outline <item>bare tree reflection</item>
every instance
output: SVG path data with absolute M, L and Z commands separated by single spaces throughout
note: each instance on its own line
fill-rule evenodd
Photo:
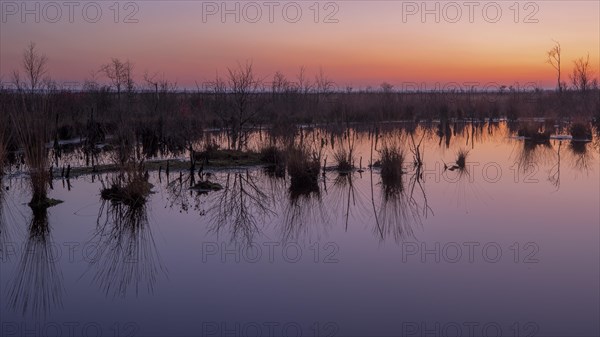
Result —
M 181 172 L 174 180 L 168 180 L 169 176 L 167 176 L 166 189 L 165 187 L 166 197 L 168 203 L 166 207 L 172 208 L 176 207 L 179 208 L 179 212 L 187 213 L 191 209 L 200 214 L 201 215 L 205 215 L 206 211 L 203 204 L 208 200 L 208 192 L 202 190 L 191 188 L 189 187 L 195 182 L 192 177 L 194 173 L 187 173 L 184 178 L 183 172 Z M 209 175 L 209 173 L 205 173 L 205 175 Z
M 556 154 L 557 154 L 555 163 L 550 170 L 548 179 L 551 183 L 557 190 L 560 188 L 560 184 L 561 180 L 560 181 L 561 173 L 561 155 L 562 143 L 563 142 L 559 141 L 557 150 Z
M 96 232 L 90 241 L 97 247 L 97 253 L 90 265 L 90 269 L 95 268 L 93 280 L 102 289 L 106 296 L 121 297 L 125 298 L 132 289 L 137 297 L 144 288 L 148 293 L 153 294 L 159 275 L 168 273 L 161 262 L 148 219 L 146 202 L 128 205 L 118 202 L 103 200 L 98 215 Z
M 25 316 L 29 314 L 35 317 L 45 317 L 50 310 L 62 307 L 62 298 L 64 291 L 62 283 L 62 275 L 57 266 L 57 262 L 51 239 L 47 208 L 37 208 L 32 208 L 33 213 L 29 225 L 28 234 L 16 272 L 16 276 L 12 284 L 9 288 L 8 305 L 13 311 L 19 311 Z
M 229 172 L 226 176 L 222 192 L 220 192 L 214 205 L 209 211 L 213 215 L 209 230 L 219 235 L 224 230 L 228 230 L 231 236 L 231 240 L 248 244 L 252 243 L 254 235 L 260 231 L 259 225 L 267 219 L 271 215 L 275 214 L 270 208 L 270 198 L 257 184 L 255 176 L 248 171 L 244 173 Z

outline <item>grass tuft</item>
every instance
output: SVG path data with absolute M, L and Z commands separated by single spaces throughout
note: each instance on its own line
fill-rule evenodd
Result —
M 590 125 L 586 123 L 582 123 L 576 122 L 571 125 L 570 130 L 569 130 L 572 137 L 577 140 L 587 140 L 592 139 L 592 130 Z
M 466 166 L 466 160 L 468 156 L 469 152 L 469 151 L 464 149 L 460 149 L 457 153 L 457 157 L 456 164 L 457 165 L 459 169 L 464 169 Z
M 147 196 L 151 193 L 152 184 L 148 182 L 148 178 L 146 174 L 144 174 L 140 168 L 135 170 L 129 170 L 123 175 L 120 174 L 116 177 L 113 180 L 109 187 L 106 187 L 101 190 L 101 198 L 104 200 L 109 200 L 115 203 L 121 203 L 131 207 L 142 206 L 147 202 Z
M 287 169 L 291 179 L 291 190 L 300 191 L 306 189 L 310 191 L 314 190 L 314 186 L 318 186 L 318 178 L 320 171 L 320 154 L 311 151 L 304 147 L 298 146 L 292 146 L 288 151 Z
M 348 172 L 353 170 L 353 166 L 352 161 L 353 160 L 351 151 L 347 151 L 343 146 L 339 146 L 334 153 L 334 160 L 336 164 L 336 169 L 341 172 Z
M 381 168 L 381 172 L 382 182 L 384 186 L 396 186 L 401 183 L 402 176 L 403 172 L 402 169 L 405 157 L 404 153 L 399 146 L 391 145 L 384 145 L 380 153 L 381 158 L 380 159 L 379 164 Z

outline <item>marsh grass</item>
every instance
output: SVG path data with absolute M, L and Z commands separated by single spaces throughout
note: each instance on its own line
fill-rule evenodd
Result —
M 108 200 L 114 203 L 121 203 L 133 207 L 137 207 L 145 205 L 147 198 L 151 191 L 152 184 L 148 182 L 148 176 L 143 172 L 142 165 L 136 167 L 130 166 L 123 172 L 113 177 L 109 185 L 105 186 L 103 181 L 103 187 L 101 191 L 101 198 L 104 200 Z
M 354 160 L 355 162 L 354 154 L 354 150 L 355 142 L 357 135 L 356 131 L 348 127 L 343 131 L 343 132 L 339 140 L 339 145 L 335 149 L 334 144 L 333 132 L 331 142 L 334 149 L 333 157 L 336 166 L 335 167 L 338 172 L 345 174 L 352 172 L 354 169 Z
M 336 169 L 340 172 L 344 172 L 346 173 L 352 171 L 354 167 L 352 163 L 353 158 L 352 157 L 352 151 L 348 151 L 343 147 L 340 146 L 335 150 L 334 155 L 334 160 L 336 164 Z
M 523 124 L 518 128 L 517 135 L 520 137 L 524 137 L 526 141 L 541 143 L 549 141 L 551 134 L 552 136 L 552 131 L 548 129 L 541 131 L 539 127 L 534 126 L 530 124 Z
M 14 131 L 22 148 L 25 162 L 29 172 L 30 177 L 29 181 L 32 193 L 32 197 L 29 204 L 32 208 L 53 206 L 47 197 L 48 188 L 50 184 L 51 175 L 50 172 L 50 161 L 46 144 L 49 133 L 48 121 L 47 117 L 49 108 L 46 96 L 37 96 L 29 99 L 23 98 L 22 104 L 17 103 L 11 117 L 14 127 Z
M 593 137 L 592 129 L 590 125 L 588 123 L 576 122 L 570 126 L 569 131 L 574 140 L 591 140 Z
M 266 164 L 265 170 L 267 174 L 278 178 L 285 177 L 286 167 L 286 153 L 276 146 L 274 145 L 269 145 L 261 148 L 259 152 L 261 162 Z
M 405 156 L 404 151 L 396 144 L 385 144 L 380 151 L 380 157 L 381 177 L 384 188 L 401 188 L 402 184 L 403 164 L 404 164 Z
M 466 161 L 468 157 L 469 151 L 464 149 L 460 149 L 457 153 L 456 165 L 457 165 L 459 169 L 464 170 L 466 167 Z
M 309 150 L 306 146 L 294 145 L 287 150 L 288 156 L 287 165 L 287 169 L 291 179 L 290 189 L 297 192 L 306 191 L 311 192 L 318 188 L 318 178 L 321 168 L 321 153 L 319 152 Z

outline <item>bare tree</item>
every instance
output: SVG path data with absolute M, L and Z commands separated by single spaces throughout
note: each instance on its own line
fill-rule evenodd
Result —
M 307 80 L 306 75 L 306 70 L 304 66 L 300 66 L 299 72 L 296 78 L 297 80 L 297 88 L 298 92 L 304 94 L 308 94 L 312 88 L 309 80 Z
M 105 64 L 100 67 L 100 72 L 106 76 L 111 82 L 111 84 L 117 91 L 119 98 L 123 88 L 129 92 L 132 91 L 134 86 L 134 82 L 132 78 L 133 64 L 128 61 L 124 62 L 114 57 L 109 63 Z
M 27 79 L 29 82 L 29 87 L 32 92 L 38 88 L 42 81 L 44 76 L 47 71 L 47 64 L 48 60 L 45 54 L 40 54 L 36 49 L 35 43 L 31 42 L 24 52 L 23 57 L 23 66 L 26 73 Z
M 381 89 L 384 94 L 388 94 L 392 93 L 393 87 L 393 85 L 389 83 L 385 82 L 384 81 L 381 85 Z
M 274 74 L 272 85 L 272 92 L 274 95 L 279 94 L 281 94 L 289 91 L 290 87 L 290 83 L 287 79 L 284 74 L 278 71 Z
M 14 106 L 8 111 L 13 125 L 14 134 L 19 142 L 23 149 L 25 162 L 28 168 L 30 177 L 29 181 L 32 191 L 31 207 L 48 207 L 47 190 L 50 180 L 48 150 L 45 145 L 49 137 L 50 129 L 49 122 L 52 110 L 54 86 L 50 80 L 42 78 L 46 71 L 47 58 L 36 50 L 35 44 L 31 43 L 23 52 L 22 64 L 26 74 L 25 80 L 21 80 L 18 70 L 14 72 L 14 82 L 20 92 L 25 88 L 30 91 L 32 95 L 21 95 Z M 32 93 L 46 85 L 49 90 L 36 95 Z
M 247 61 L 245 65 L 239 64 L 237 68 L 228 68 L 228 85 L 232 95 L 234 107 L 233 113 L 230 117 L 231 137 L 231 146 L 235 148 L 241 149 L 243 143 L 242 139 L 244 126 L 252 120 L 261 110 L 253 105 L 254 99 L 261 89 L 262 80 L 258 78 L 254 72 L 252 63 Z
M 14 70 L 13 75 L 13 82 L 17 89 L 21 89 L 26 85 L 28 90 L 32 93 L 42 85 L 43 78 L 47 71 L 47 67 L 48 59 L 45 54 L 42 54 L 37 51 L 35 43 L 31 42 L 30 43 L 23 53 L 22 64 L 25 75 L 25 79 L 23 80 L 19 72 Z
M 150 91 L 154 92 L 153 99 L 154 108 L 155 112 L 157 112 L 161 103 L 165 101 L 168 95 L 167 94 L 175 92 L 177 88 L 177 84 L 166 79 L 164 74 L 160 75 L 156 73 L 150 74 L 146 71 L 144 75 L 144 80 L 146 83 L 146 85 Z
M 574 66 L 572 73 L 570 77 L 573 87 L 580 92 L 584 93 L 591 89 L 594 85 L 595 80 L 592 79 L 593 73 L 591 68 L 589 64 L 589 53 L 586 58 L 582 57 L 574 61 L 573 60 Z
M 559 42 L 555 41 L 555 45 L 547 52 L 547 61 L 557 72 L 557 82 L 559 94 L 563 90 L 563 86 L 561 80 L 561 46 Z
M 330 93 L 333 89 L 334 85 L 334 82 L 329 79 L 326 75 L 322 68 L 320 68 L 319 71 L 315 77 L 315 81 L 316 89 L 319 94 L 326 94 Z

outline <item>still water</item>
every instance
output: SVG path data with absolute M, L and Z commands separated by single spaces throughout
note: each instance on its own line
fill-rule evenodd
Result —
M 404 145 L 407 158 L 401 187 L 391 191 L 382 185 L 379 169 L 365 169 L 371 156 L 372 138 L 367 131 L 353 131 L 355 162 L 362 156 L 363 172 L 342 175 L 330 169 L 320 178 L 318 190 L 298 195 L 290 190 L 289 178 L 275 178 L 258 167 L 213 171 L 210 179 L 224 185 L 224 190 L 203 194 L 189 190 L 186 175 L 149 173 L 153 191 L 144 207 L 134 208 L 101 200 L 100 191 L 112 173 L 76 177 L 68 182 L 56 178 L 49 196 L 65 202 L 35 215 L 26 204 L 30 197 L 24 175 L 14 174 L 3 179 L 0 243 L 0 311 L 2 336 L 198 336 L 422 336 L 599 336 L 600 294 L 600 170 L 597 141 L 580 144 L 565 140 L 551 140 L 544 144 L 529 144 L 513 136 L 504 123 L 457 130 L 445 135 L 419 127 L 413 136 L 422 153 L 424 166 L 418 173 L 413 164 L 408 135 L 393 126 L 382 132 L 380 142 L 397 142 Z M 458 150 L 469 150 L 465 170 L 444 170 L 455 162 Z M 327 139 L 328 158 L 332 158 L 330 136 L 323 130 L 306 130 L 302 137 Z M 344 143 L 343 136 L 333 147 Z

